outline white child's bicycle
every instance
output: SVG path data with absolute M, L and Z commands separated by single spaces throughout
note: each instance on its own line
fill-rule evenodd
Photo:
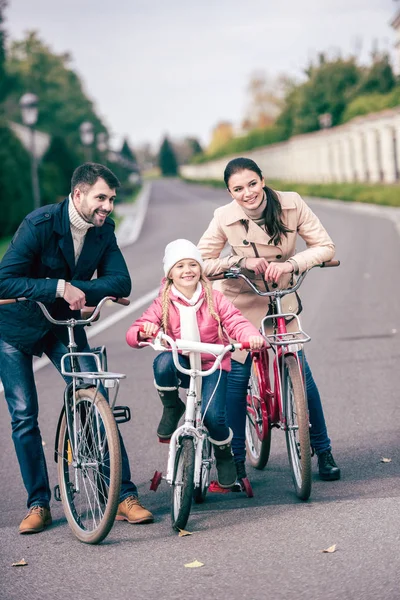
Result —
M 201 413 L 202 398 L 199 383 L 201 378 L 212 374 L 219 368 L 225 355 L 237 349 L 249 349 L 249 343 L 240 343 L 223 345 L 181 340 L 175 340 L 160 331 L 155 337 L 153 342 L 141 342 L 139 346 L 150 346 L 156 351 L 166 352 L 165 341 L 170 347 L 176 369 L 190 377 L 190 381 L 183 424 L 175 430 L 169 443 L 169 452 L 166 477 L 162 477 L 162 472 L 156 471 L 153 477 L 150 488 L 156 491 L 162 479 L 166 480 L 172 487 L 171 506 L 172 527 L 178 531 L 186 526 L 190 513 L 193 498 L 196 503 L 204 502 L 210 482 L 211 468 L 214 461 L 212 454 L 212 446 L 209 440 L 208 432 L 203 423 L 204 417 Z M 195 368 L 195 356 L 198 352 L 215 356 L 214 364 L 207 370 L 203 371 Z M 189 355 L 190 369 L 184 367 L 179 363 L 178 351 L 183 351 Z

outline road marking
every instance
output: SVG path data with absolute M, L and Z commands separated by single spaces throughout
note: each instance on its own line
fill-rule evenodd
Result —
M 156 298 L 159 292 L 159 286 L 132 303 L 127 307 L 121 309 L 106 318 L 102 321 L 92 326 L 87 332 L 87 338 L 90 339 L 114 325 L 119 321 L 138 310 Z M 50 360 L 45 356 L 34 361 L 33 370 L 35 373 L 49 364 Z M 0 394 L 4 391 L 3 385 L 0 382 Z

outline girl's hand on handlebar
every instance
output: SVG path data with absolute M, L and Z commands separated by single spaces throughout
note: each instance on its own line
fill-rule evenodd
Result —
M 265 345 L 265 341 L 263 337 L 261 336 L 250 336 L 248 341 L 249 341 L 251 351 L 252 350 L 259 350 Z
M 268 262 L 265 258 L 246 258 L 243 265 L 247 270 L 250 270 L 254 272 L 259 275 L 263 273 L 267 268 L 269 263 Z
M 139 338 L 143 340 L 148 338 L 151 337 L 155 337 L 158 332 L 160 328 L 159 326 L 153 323 L 149 322 L 144 322 L 140 327 L 139 334 Z
M 264 279 L 268 282 L 273 282 L 278 283 L 280 277 L 284 274 L 293 273 L 293 264 L 287 261 L 280 263 L 274 262 L 270 262 L 265 270 Z

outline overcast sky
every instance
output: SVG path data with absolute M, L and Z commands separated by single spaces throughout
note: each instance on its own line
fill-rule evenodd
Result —
M 87 93 L 94 101 L 98 112 L 115 136 L 116 143 L 126 134 L 133 146 L 148 141 L 157 146 L 166 132 L 174 139 L 191 134 L 207 144 L 213 127 L 219 120 L 229 120 L 238 125 L 244 116 L 247 100 L 246 89 L 252 72 L 261 70 L 272 76 L 283 72 L 300 78 L 304 67 L 320 52 L 350 54 L 361 46 L 360 58 L 366 62 L 375 39 L 379 48 L 392 51 L 395 35 L 389 24 L 400 3 L 389 0 L 199 0 L 67 0 L 9 0 L 5 25 L 12 39 L 20 39 L 26 30 L 37 29 L 44 41 L 57 53 L 68 51 L 73 55 L 72 67 L 81 75 Z

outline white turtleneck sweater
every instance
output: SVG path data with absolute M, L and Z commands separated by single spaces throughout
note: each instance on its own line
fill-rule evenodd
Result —
M 68 212 L 69 216 L 71 232 L 74 248 L 75 265 L 77 262 L 82 250 L 87 232 L 94 225 L 85 221 L 79 214 L 73 202 L 71 194 L 70 193 L 69 198 Z M 60 279 L 58 282 L 56 292 L 56 297 L 60 298 L 64 297 L 65 289 L 65 280 Z

